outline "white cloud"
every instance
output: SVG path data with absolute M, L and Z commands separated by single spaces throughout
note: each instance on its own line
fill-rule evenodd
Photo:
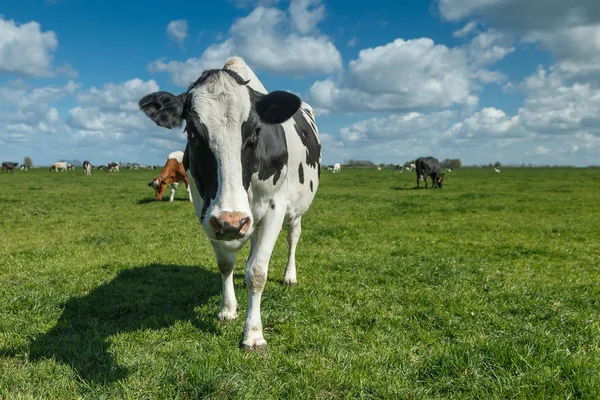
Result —
M 550 149 L 546 148 L 548 147 L 541 146 L 539 146 L 534 149 L 535 153 L 535 154 L 540 155 L 546 155 L 550 153 Z
M 477 21 L 470 21 L 462 28 L 452 33 L 454 37 L 462 38 L 467 36 L 471 33 L 477 29 L 478 23 Z
M 58 41 L 54 32 L 50 31 L 42 32 L 39 23 L 33 21 L 19 25 L 13 20 L 5 20 L 0 14 L 0 74 L 12 74 L 20 76 L 27 76 L 38 77 L 51 76 L 54 74 L 52 70 L 53 54 L 58 45 Z
M 429 37 L 411 40 L 397 39 L 393 42 L 382 46 L 360 50 L 358 59 L 350 61 L 347 75 L 338 83 L 331 79 L 315 82 L 310 89 L 309 96 L 315 107 L 335 111 L 392 111 L 415 110 L 430 108 L 442 108 L 465 103 L 470 94 L 471 83 L 470 78 L 471 73 L 464 52 L 459 49 L 452 49 L 442 45 L 436 45 Z
M 341 55 L 331 40 L 326 36 L 316 32 L 316 26 L 324 17 L 324 8 L 319 2 L 312 0 L 292 0 L 289 14 L 279 9 L 259 6 L 248 15 L 235 21 L 229 31 L 229 38 L 222 42 L 211 46 L 198 58 L 190 58 L 183 62 L 159 60 L 153 62 L 148 66 L 151 72 L 168 72 L 173 82 L 180 86 L 186 86 L 191 82 L 195 81 L 205 68 L 221 68 L 227 57 L 235 55 L 243 57 L 250 66 L 269 73 L 301 77 L 313 74 L 330 74 L 342 69 Z
M 170 39 L 182 44 L 188 36 L 188 25 L 187 21 L 183 19 L 178 20 L 170 21 L 167 27 L 167 34 Z
M 326 14 L 325 6 L 321 2 L 320 0 L 291 0 L 289 8 L 289 13 L 293 24 L 298 32 L 302 34 L 307 34 L 315 30 L 318 24 L 325 18 Z
M 539 43 L 543 49 L 550 51 L 557 61 L 556 69 L 571 77 L 586 75 L 600 76 L 600 6 L 597 0 L 576 0 L 572 1 L 554 0 L 531 0 L 524 2 L 517 0 L 439 0 L 439 7 L 442 17 L 454 22 L 469 18 L 476 18 L 494 26 L 498 32 L 520 35 L 522 42 Z
M 138 78 L 135 78 L 120 84 L 108 83 L 101 89 L 93 87 L 86 91 L 80 93 L 76 96 L 76 100 L 83 105 L 95 107 L 102 110 L 117 110 L 138 111 L 137 104 L 140 98 L 149 93 L 158 91 L 159 87 L 155 80 L 144 81 Z

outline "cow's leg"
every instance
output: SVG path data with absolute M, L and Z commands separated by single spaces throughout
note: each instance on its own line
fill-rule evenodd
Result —
M 171 185 L 170 196 L 170 200 L 168 201 L 173 202 L 174 200 L 174 199 L 176 188 L 177 187 L 175 183 L 174 183 L 172 184 Z
M 296 247 L 300 237 L 301 233 L 301 216 L 291 221 L 289 226 L 288 231 L 287 239 L 289 248 L 288 251 L 288 259 L 285 270 L 284 280 L 284 284 L 289 285 L 297 285 L 296 269 L 295 256 Z
M 223 322 L 237 318 L 238 314 L 238 304 L 235 296 L 233 280 L 234 276 L 233 273 L 236 261 L 236 257 L 235 253 L 226 252 L 219 248 L 218 245 L 213 245 L 219 270 L 222 278 L 222 297 L 220 310 L 217 316 L 218 321 Z
M 285 210 L 276 209 L 266 214 L 254 234 L 253 242 L 250 256 L 246 265 L 245 280 L 248 290 L 249 297 L 247 314 L 243 332 L 242 347 L 247 351 L 257 350 L 262 351 L 266 349 L 266 342 L 263 336 L 260 311 L 261 295 L 266 283 L 268 267 L 269 261 L 283 222 Z
M 428 177 L 426 176 L 424 176 L 424 178 L 426 189 L 428 189 Z
M 188 192 L 188 197 L 190 202 L 193 203 L 193 201 L 191 191 L 189 185 L 189 183 L 187 179 L 185 179 L 185 183 L 187 194 Z

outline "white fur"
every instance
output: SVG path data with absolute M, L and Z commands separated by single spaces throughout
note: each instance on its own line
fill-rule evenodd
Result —
M 341 172 L 341 165 L 339 163 L 335 163 L 333 169 L 333 173 L 337 173 Z
M 168 155 L 168 159 L 176 159 L 179 163 L 183 163 L 184 152 L 182 151 L 176 151 L 174 152 L 173 152 Z
M 67 163 L 65 162 L 56 162 L 52 165 L 51 169 L 54 169 L 55 172 L 58 172 L 59 170 L 62 172 L 66 172 L 68 167 Z

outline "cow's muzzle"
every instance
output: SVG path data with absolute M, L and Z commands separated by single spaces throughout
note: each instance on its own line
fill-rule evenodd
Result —
M 210 216 L 209 225 L 213 232 L 213 237 L 218 240 L 226 240 L 224 241 L 239 239 L 243 237 L 249 231 L 251 224 L 251 217 L 241 212 L 222 212 L 218 217 Z

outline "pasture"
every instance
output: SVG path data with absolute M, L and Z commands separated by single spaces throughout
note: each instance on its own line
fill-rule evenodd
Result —
M 239 347 L 248 297 L 243 281 L 246 247 L 238 258 L 234 283 L 241 310 L 238 320 L 220 325 L 216 319 L 220 301 L 221 282 L 210 245 L 200 228 L 184 188 L 180 186 L 174 203 L 153 201 L 153 191 L 146 186 L 157 171 L 94 172 L 87 178 L 81 170 L 50 174 L 46 168 L 0 175 L 0 399 L 54 398 L 210 399 L 343 398 L 600 398 L 600 246 L 598 169 L 503 169 L 499 175 L 488 169 L 462 169 L 446 175 L 444 190 L 415 190 L 415 173 L 343 169 L 339 175 L 323 170 L 322 182 L 312 207 L 303 220 L 303 234 L 297 251 L 298 287 L 282 285 L 287 246 L 282 233 L 272 257 L 261 309 L 268 352 L 245 354 Z

